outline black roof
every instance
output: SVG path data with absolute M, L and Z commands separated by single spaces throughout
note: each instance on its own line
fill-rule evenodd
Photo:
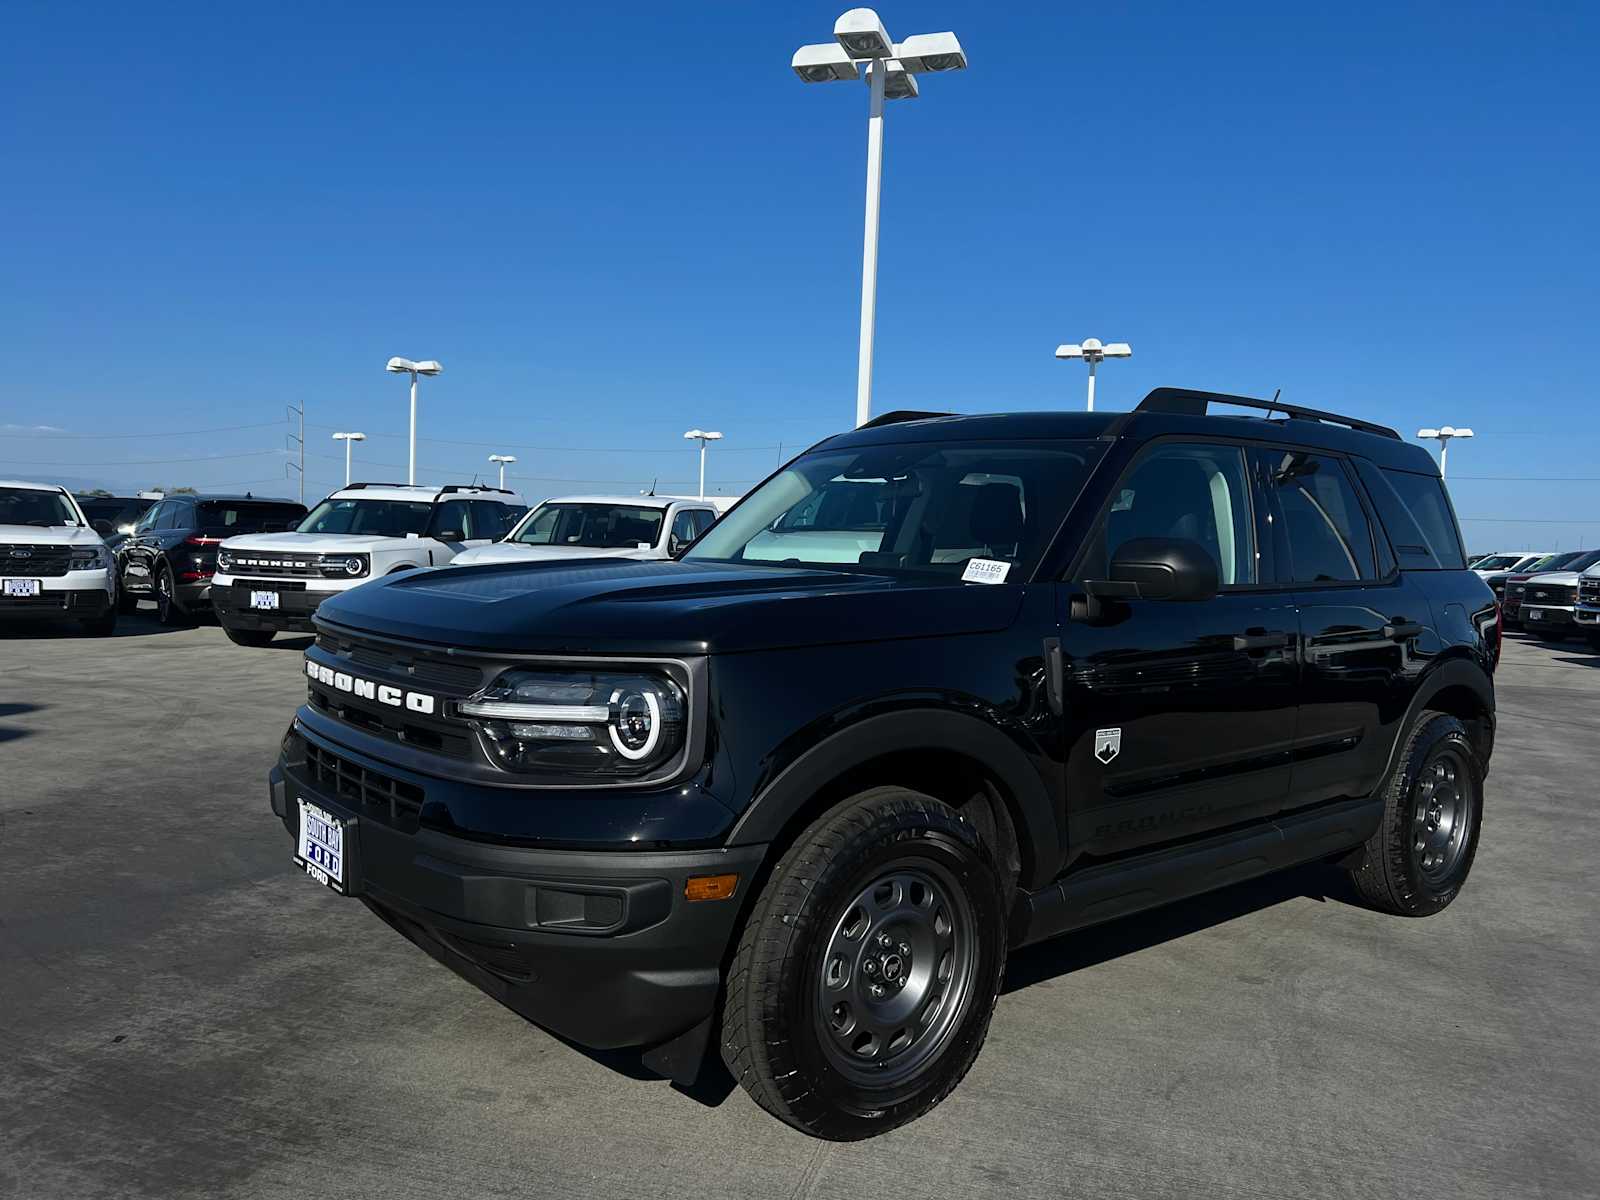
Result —
M 218 493 L 183 493 L 181 494 L 169 494 L 163 498 L 169 500 L 189 500 L 197 502 L 260 503 L 304 507 L 298 500 L 268 496 L 257 496 L 252 494 Z
M 909 442 L 1067 440 L 1131 437 L 1142 441 L 1164 434 L 1218 436 L 1358 454 L 1383 466 L 1437 475 L 1435 459 L 1423 447 L 1406 443 L 1387 427 L 1330 413 L 1254 399 L 1162 387 L 1145 398 L 1150 406 L 1133 412 L 1031 412 L 966 415 L 911 412 L 885 414 L 862 427 L 819 443 L 833 449 Z M 1213 403 L 1248 403 L 1254 408 L 1288 411 L 1289 416 L 1214 414 L 1206 411 L 1206 401 Z

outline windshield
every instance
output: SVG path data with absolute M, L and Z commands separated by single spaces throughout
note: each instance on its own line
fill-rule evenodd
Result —
M 1563 565 L 1562 569 L 1582 573 L 1600 561 L 1600 551 L 1584 551 L 1569 562 Z
M 409 534 L 421 535 L 427 526 L 433 507 L 431 503 L 381 499 L 330 498 L 319 503 L 299 525 L 296 532 L 312 534 L 355 535 L 374 537 L 404 537 Z
M 0 525 L 20 525 L 44 527 L 78 525 L 79 518 L 70 500 L 63 493 L 21 488 L 0 487 Z
M 197 520 L 199 528 L 205 531 L 231 534 L 287 531 L 295 528 L 305 515 L 303 506 L 291 503 L 208 501 L 198 505 Z
M 508 540 L 518 544 L 564 546 L 604 549 L 625 548 L 652 548 L 658 540 L 665 512 L 663 508 L 599 503 L 575 503 L 559 502 L 539 505 Z
M 1041 443 L 912 443 L 807 454 L 764 484 L 701 537 L 684 557 L 702 561 L 739 561 L 804 566 L 863 566 L 875 571 L 917 571 L 959 579 L 972 559 L 985 559 L 1007 565 L 985 573 L 995 581 L 1021 582 L 1032 570 L 1103 449 L 1095 442 Z
M 1497 570 L 1506 569 L 1514 566 L 1526 556 L 1520 555 L 1489 555 L 1474 564 L 1473 570 Z

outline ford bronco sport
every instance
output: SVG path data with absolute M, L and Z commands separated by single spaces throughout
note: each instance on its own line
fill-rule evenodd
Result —
M 962 416 L 897 412 L 820 443 L 777 471 L 674 561 L 491 565 L 395 576 L 324 600 L 305 662 L 309 694 L 285 736 L 268 791 L 299 866 L 519 1013 L 585 1047 L 639 1047 L 648 1068 L 687 1083 L 713 1047 L 761 1106 L 800 1129 L 835 1140 L 872 1136 L 923 1114 L 959 1084 L 986 1038 L 1009 949 L 1250 877 L 1318 859 L 1341 864 L 1366 902 L 1397 915 L 1427 916 L 1452 903 L 1474 862 L 1495 723 L 1496 607 L 1486 583 L 1466 569 L 1457 524 L 1433 460 L 1383 427 L 1291 405 L 1160 388 L 1129 413 Z M 1213 403 L 1264 411 L 1267 415 L 1212 415 Z

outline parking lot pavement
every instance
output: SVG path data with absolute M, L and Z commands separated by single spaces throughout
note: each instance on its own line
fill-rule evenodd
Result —
M 271 1196 L 894 1196 L 1592 1196 L 1600 1194 L 1600 907 L 1593 797 L 1600 729 L 1600 661 L 1576 642 L 1557 647 L 1512 640 L 1499 675 L 1500 732 L 1477 867 L 1458 903 L 1429 921 L 1380 916 L 1353 905 L 1330 868 L 1306 868 L 1016 954 L 984 1054 L 956 1094 L 926 1119 L 868 1144 L 812 1142 L 766 1117 L 739 1090 L 695 1098 L 582 1054 L 520 1020 L 345 901 L 290 870 L 288 841 L 266 808 L 264 777 L 302 688 L 298 638 L 261 651 L 232 647 L 215 626 L 168 632 L 139 617 L 112 640 L 0 633 L 0 1196 Z

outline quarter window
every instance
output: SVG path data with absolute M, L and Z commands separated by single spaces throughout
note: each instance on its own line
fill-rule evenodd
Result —
M 1425 537 L 1435 559 L 1446 569 L 1460 569 L 1463 565 L 1463 554 L 1457 532 L 1457 525 L 1441 480 L 1433 476 L 1385 468 L 1383 474 L 1400 498 Z
M 444 533 L 459 533 L 462 540 L 470 540 L 482 536 L 475 531 L 475 524 L 469 501 L 462 499 L 457 499 L 443 502 L 437 505 L 430 526 L 430 536 L 437 538 Z
M 1249 487 L 1243 451 L 1237 447 L 1203 444 L 1163 443 L 1150 450 L 1125 474 L 1113 493 L 1111 506 L 1091 544 L 1090 556 L 1082 573 L 1087 578 L 1105 578 L 1110 561 L 1123 544 L 1139 537 L 1185 539 L 1201 546 L 1216 563 L 1219 583 L 1223 587 L 1253 584 L 1257 579 Z
M 1351 483 L 1338 459 L 1298 451 L 1270 452 L 1272 486 L 1283 516 L 1294 582 L 1352 582 L 1376 578 L 1371 525 Z

